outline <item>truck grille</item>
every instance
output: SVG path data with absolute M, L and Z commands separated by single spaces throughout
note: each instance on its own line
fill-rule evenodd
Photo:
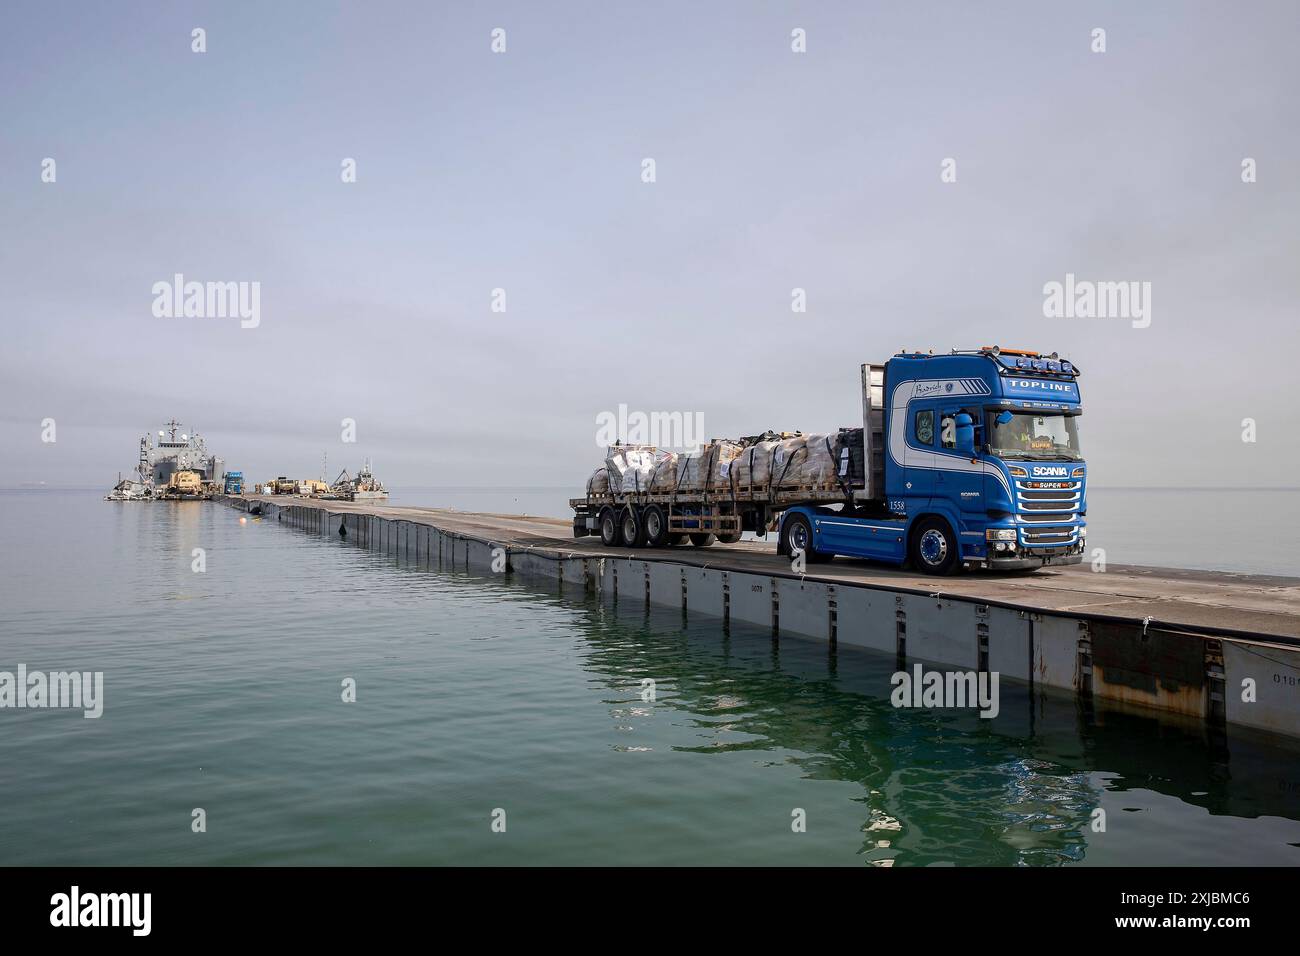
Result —
M 1074 544 L 1078 539 L 1079 526 L 1082 522 L 1079 514 L 1082 498 L 1082 481 L 1036 482 L 1017 480 L 1016 485 L 1017 506 L 1021 543 L 1026 547 L 1055 547 Z M 1044 483 L 1051 486 L 1044 489 Z
M 1028 512 L 1021 515 L 1021 521 L 1024 523 L 1058 523 L 1072 520 L 1072 513 L 1038 513 Z
M 1022 537 L 1026 545 L 1036 545 L 1041 546 L 1073 543 L 1078 529 L 1074 526 L 1059 526 L 1046 528 L 1022 529 Z

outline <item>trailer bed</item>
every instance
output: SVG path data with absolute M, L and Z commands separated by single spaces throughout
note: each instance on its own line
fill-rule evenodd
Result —
M 815 502 L 830 504 L 851 502 L 855 491 L 861 492 L 861 487 L 849 487 L 829 486 L 800 485 L 781 487 L 770 492 L 764 490 L 756 495 L 739 488 L 733 495 L 730 490 L 711 493 L 670 493 L 666 494 L 634 493 L 616 495 L 611 493 L 595 494 L 569 499 L 569 506 L 576 510 L 580 508 L 598 509 L 607 505 L 618 507 L 626 504 L 676 506 L 735 504 L 763 505 L 773 509 L 783 509 L 798 503 Z

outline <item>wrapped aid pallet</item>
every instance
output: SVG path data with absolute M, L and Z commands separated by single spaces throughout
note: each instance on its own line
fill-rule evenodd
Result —
M 609 493 L 608 471 L 604 466 L 595 470 L 588 480 L 586 487 L 586 493 L 588 497 L 595 496 L 603 496 Z
M 818 433 L 804 436 L 796 441 L 802 441 L 804 445 L 804 453 L 798 456 L 791 466 L 796 469 L 797 479 L 790 483 L 820 487 L 829 487 L 836 484 L 836 475 L 838 450 L 837 446 L 838 436 Z
M 650 481 L 658 463 L 664 456 L 656 447 L 645 445 L 611 446 L 606 462 L 606 468 L 609 488 L 612 493 L 619 496 L 644 493 L 650 489 Z
M 649 489 L 652 494 L 671 494 L 676 482 L 678 464 L 682 456 L 675 453 L 665 453 L 658 462 L 649 479 Z
M 841 443 L 840 436 L 816 433 L 778 440 L 762 440 L 746 447 L 732 467 L 731 486 L 734 493 L 748 497 L 759 497 L 776 488 L 801 487 L 830 488 L 837 484 L 837 464 Z
M 699 493 L 729 489 L 732 462 L 741 454 L 742 446 L 735 442 L 720 440 L 705 444 L 696 452 L 678 456 L 672 478 L 672 485 L 665 489 L 665 493 Z
M 730 478 L 733 492 L 747 496 L 766 491 L 774 478 L 784 474 L 784 467 L 791 453 L 784 446 L 785 442 L 778 440 L 760 440 L 746 447 L 732 466 Z

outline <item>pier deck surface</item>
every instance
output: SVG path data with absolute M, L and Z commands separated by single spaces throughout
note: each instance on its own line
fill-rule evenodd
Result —
M 1025 609 L 1141 621 L 1148 617 L 1160 623 L 1253 636 L 1266 642 L 1273 637 L 1292 647 L 1300 638 L 1300 578 L 1178 569 L 1109 565 L 1104 573 L 1094 572 L 1088 563 L 1015 575 L 974 571 L 949 577 L 934 577 L 866 561 L 842 558 L 808 567 L 806 578 L 837 584 L 930 593 Z M 573 538 L 571 520 L 532 516 L 481 513 L 365 502 L 325 501 L 285 496 L 245 496 L 248 500 L 320 508 L 332 513 L 366 514 L 419 523 L 496 544 L 582 556 L 661 561 L 726 570 L 791 576 L 790 560 L 776 554 L 774 541 L 749 541 L 700 549 L 688 545 L 669 548 L 604 548 L 597 537 Z

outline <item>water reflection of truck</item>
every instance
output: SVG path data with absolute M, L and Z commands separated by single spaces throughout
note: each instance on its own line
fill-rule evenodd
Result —
M 715 535 L 735 541 L 741 532 L 779 531 L 778 551 L 818 561 L 841 555 L 912 566 L 930 574 L 948 574 L 964 566 L 1019 570 L 1081 562 L 1086 533 L 1085 465 L 1080 452 L 1076 420 L 1081 411 L 1077 369 L 1071 362 L 1037 352 L 988 347 L 946 355 L 900 352 L 883 364 L 861 366 L 862 429 L 845 429 L 825 439 L 837 469 L 824 484 L 782 484 L 776 468 L 768 468 L 760 485 L 735 477 L 751 441 L 716 481 L 684 491 L 674 487 L 617 488 L 573 499 L 575 537 L 598 533 L 606 546 L 665 546 L 689 536 L 696 545 L 712 544 Z

